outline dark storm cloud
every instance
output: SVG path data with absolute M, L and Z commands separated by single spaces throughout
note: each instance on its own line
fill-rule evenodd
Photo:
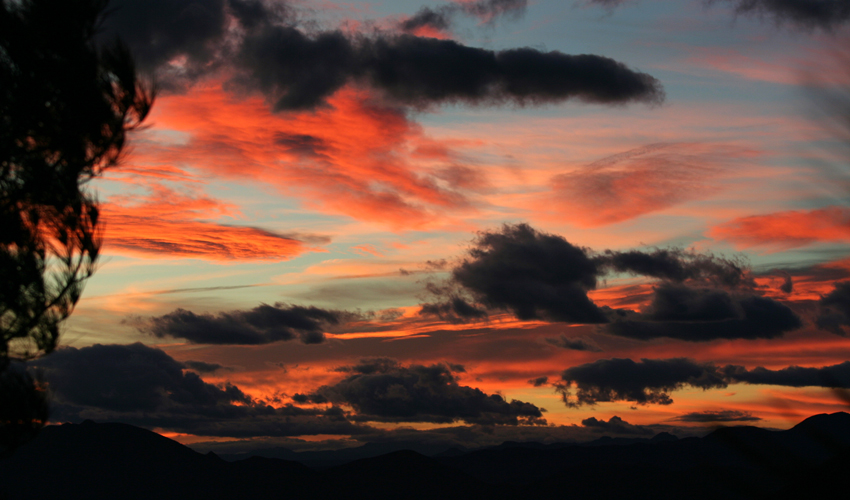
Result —
M 443 364 L 402 366 L 393 360 L 383 358 L 363 361 L 357 365 L 342 369 L 352 374 L 335 384 L 321 387 L 308 400 L 320 395 L 333 403 L 350 405 L 358 413 L 353 419 L 362 421 L 450 423 L 456 421 L 488 425 L 546 425 L 541 409 L 532 404 L 516 400 L 508 401 L 498 394 L 489 395 L 476 388 L 459 385 L 456 374 L 462 367 Z
M 726 387 L 728 384 L 717 367 L 709 363 L 698 363 L 685 358 L 676 358 L 660 360 L 646 359 L 636 362 L 630 359 L 613 358 L 599 360 L 567 369 L 561 375 L 562 382 L 557 389 L 566 405 L 570 407 L 579 407 L 585 405 L 594 405 L 599 402 L 622 401 L 631 401 L 641 405 L 649 403 L 667 405 L 673 402 L 668 393 L 674 390 L 687 386 L 705 389 Z
M 338 31 L 307 33 L 296 25 L 296 17 L 286 3 L 272 5 L 250 0 L 119 0 L 104 23 L 102 37 L 105 42 L 119 36 L 132 48 L 141 68 L 154 72 L 166 90 L 183 87 L 200 77 L 224 66 L 242 70 L 228 83 L 228 88 L 264 92 L 277 110 L 309 110 L 325 104 L 327 98 L 346 84 L 355 82 L 373 87 L 397 104 L 422 108 L 441 103 L 494 104 L 545 104 L 571 99 L 611 105 L 632 102 L 660 103 L 665 95 L 659 82 L 647 74 L 637 72 L 612 59 L 594 55 L 569 55 L 526 48 L 496 51 L 465 46 L 453 41 L 423 38 L 402 34 L 380 33 L 369 36 L 350 36 Z M 457 11 L 487 19 L 523 11 L 525 0 L 483 0 L 456 5 Z M 431 15 L 430 22 L 439 24 L 438 15 Z
M 711 363 L 700 363 L 684 358 L 660 359 L 641 359 L 639 363 L 629 359 L 614 358 L 599 360 L 570 368 L 562 372 L 560 382 L 555 386 L 567 407 L 579 407 L 585 405 L 594 405 L 600 402 L 628 401 L 640 404 L 672 404 L 669 392 L 687 387 L 704 389 L 723 388 L 735 383 L 774 385 L 798 387 L 850 388 L 850 362 L 818 368 L 810 368 L 794 366 L 776 370 L 759 367 L 750 370 L 742 366 L 730 365 L 719 367 Z
M 453 41 L 404 36 L 374 40 L 364 45 L 362 73 L 365 79 L 397 102 L 421 108 L 434 104 L 459 102 L 467 104 L 544 104 L 573 99 L 589 102 L 610 104 L 632 102 L 659 103 L 663 98 L 663 92 L 657 80 L 646 74 L 634 72 L 622 64 L 611 59 L 594 55 L 568 55 L 556 51 L 544 52 L 529 48 L 510 49 L 497 52 L 464 46 Z
M 752 14 L 770 17 L 781 23 L 790 23 L 801 27 L 812 28 L 833 29 L 850 20 L 850 3 L 845 0 L 722 0 L 725 2 L 734 3 L 736 12 L 746 14 Z
M 443 303 L 423 304 L 419 314 L 429 316 L 436 316 L 445 321 L 452 323 L 462 323 L 470 320 L 485 319 L 488 315 L 487 311 L 470 303 L 466 300 L 457 296 L 449 296 Z M 435 289 L 433 286 L 428 286 L 429 290 L 433 293 Z
M 752 415 L 750 412 L 737 410 L 720 410 L 716 411 L 711 411 L 691 412 L 683 414 L 672 419 L 676 421 L 692 423 L 738 422 L 749 422 L 763 420 L 760 418 Z
M 418 30 L 425 28 L 430 28 L 441 32 L 449 29 L 452 23 L 452 18 L 459 9 L 458 5 L 447 5 L 436 9 L 427 7 L 421 8 L 417 13 L 398 24 L 401 31 L 413 34 Z
M 226 25 L 226 0 L 111 0 L 100 35 L 105 42 L 119 37 L 131 47 L 135 58 L 141 69 L 152 70 L 180 56 L 184 57 L 191 71 L 201 71 L 215 60 L 225 33 Z
M 592 323 L 603 323 L 607 321 L 606 313 L 589 299 L 586 292 L 595 288 L 600 269 L 585 249 L 572 245 L 560 236 L 538 232 L 526 224 L 504 225 L 500 232 L 481 232 L 469 252 L 469 257 L 452 270 L 452 280 L 476 301 L 488 309 L 508 309 L 522 320 L 541 319 L 569 322 Z M 435 307 L 429 303 L 424 307 Z
M 803 326 L 800 318 L 788 307 L 770 298 L 749 294 L 731 293 L 721 289 L 696 288 L 678 284 L 665 283 L 655 287 L 652 302 L 644 313 L 635 318 L 614 321 L 604 327 L 606 333 L 641 340 L 664 337 L 697 342 L 718 339 L 737 339 L 774 338 Z
M 460 14 L 464 14 L 477 17 L 483 22 L 491 23 L 497 18 L 505 16 L 516 19 L 524 14 L 527 6 L 527 0 L 480 0 L 475 2 L 467 2 L 446 4 L 435 8 L 423 7 L 413 16 L 399 23 L 399 29 L 404 32 L 413 33 L 422 28 L 430 28 L 441 32 L 449 29 L 453 22 L 454 17 Z
M 818 28 L 829 30 L 836 28 L 850 20 L 850 4 L 845 0 L 702 0 L 708 5 L 719 3 L 728 4 L 733 4 L 736 13 L 768 18 L 772 19 L 778 23 L 788 23 L 798 27 L 808 29 Z M 631 0 L 589 0 L 590 2 L 612 8 Z
M 838 335 L 846 336 L 846 329 L 850 327 L 850 281 L 835 283 L 833 291 L 820 298 L 819 305 L 821 310 L 819 315 L 816 320 L 817 326 L 822 329 L 827 330 Z
M 742 262 L 678 249 L 656 249 L 649 251 L 605 251 L 595 255 L 591 250 L 573 245 L 560 236 L 537 231 L 526 224 L 504 225 L 499 231 L 479 233 L 464 259 L 453 268 L 450 279 L 442 284 L 429 283 L 427 290 L 436 300 L 422 305 L 421 314 L 437 316 L 452 323 L 485 319 L 490 311 L 509 311 L 522 320 L 539 320 L 605 325 L 600 328 L 610 334 L 641 340 L 667 337 L 696 342 L 718 339 L 749 338 L 774 338 L 803 326 L 800 318 L 789 308 L 776 300 L 759 295 L 749 271 Z M 599 279 L 612 272 L 641 275 L 661 280 L 653 289 L 651 304 L 642 312 L 598 306 L 588 297 L 588 292 L 595 289 Z M 554 345 L 581 350 L 592 350 L 587 343 L 564 338 L 548 340 Z
M 807 386 L 831 388 L 850 388 L 850 360 L 839 364 L 817 368 L 793 366 L 777 370 L 772 370 L 760 367 L 749 370 L 742 366 L 728 365 L 722 369 L 725 375 L 730 381 L 752 384 L 777 385 L 792 387 L 803 387 Z
M 728 287 L 735 287 L 753 284 L 743 263 L 733 260 L 691 252 L 675 249 L 656 249 L 651 252 L 632 251 L 618 252 L 607 250 L 595 259 L 602 266 L 607 266 L 613 271 L 651 277 L 676 282 L 691 280 L 705 281 Z
M 465 46 L 453 41 L 397 35 L 352 40 L 339 32 L 325 32 L 311 37 L 294 27 L 268 25 L 247 35 L 235 61 L 246 73 L 234 83 L 246 87 L 259 89 L 272 98 L 276 110 L 312 109 L 325 103 L 326 99 L 347 83 L 356 81 L 370 85 L 396 104 L 421 108 L 444 103 L 492 105 L 510 103 L 523 105 L 553 103 L 570 99 L 607 104 L 634 102 L 658 103 L 663 100 L 663 91 L 658 81 L 647 74 L 636 72 L 611 59 L 594 55 L 569 55 L 558 52 L 543 52 L 529 48 L 493 51 Z
M 609 434 L 620 435 L 653 435 L 657 432 L 650 427 L 631 424 L 623 420 L 617 416 L 612 416 L 607 422 L 603 420 L 599 420 L 593 417 L 582 420 L 581 424 L 585 427 Z
M 325 99 L 348 83 L 358 68 L 358 51 L 351 40 L 340 32 L 323 32 L 311 37 L 292 26 L 265 25 L 254 30 L 246 36 L 233 63 L 245 72 L 233 81 L 237 86 L 261 91 L 272 99 L 275 111 L 312 109 L 325 103 Z
M 538 377 L 534 379 L 528 380 L 529 384 L 534 386 L 535 387 L 540 387 L 546 385 L 548 382 L 548 377 L 546 376 L 541 376 L 543 377 Z
M 214 385 L 205 382 L 195 373 L 183 370 L 184 365 L 160 350 L 138 343 L 129 345 L 96 345 L 79 349 L 64 348 L 30 365 L 43 371 L 52 395 L 52 421 L 77 421 L 87 418 L 98 420 L 114 420 L 147 427 L 160 427 L 165 429 L 202 435 L 239 437 L 260 435 L 281 436 L 312 434 L 355 434 L 368 429 L 350 423 L 339 408 L 317 409 L 304 409 L 291 405 L 275 408 L 249 397 L 237 387 L 229 384 Z
M 545 341 L 550 344 L 558 347 L 571 350 L 595 352 L 601 352 L 601 349 L 597 346 L 585 340 L 578 338 L 569 338 L 563 335 L 562 335 L 557 338 L 546 338 Z
M 292 396 L 292 400 L 299 404 L 304 404 L 308 403 L 317 404 L 324 404 L 329 402 L 326 397 L 319 394 L 305 394 L 297 393 Z
M 209 363 L 201 361 L 189 360 L 183 362 L 184 367 L 195 371 L 201 373 L 212 373 L 220 369 L 225 368 L 221 365 L 216 363 Z
M 729 293 L 722 290 L 698 288 L 694 288 L 676 284 L 665 283 L 656 287 L 652 302 L 644 315 L 648 320 L 665 321 L 713 321 L 735 319 L 738 315 L 737 305 Z
M 231 19 L 237 20 L 243 29 L 249 30 L 271 22 L 292 22 L 294 15 L 287 2 L 264 3 L 258 0 L 111 0 L 97 38 L 107 44 L 118 37 L 129 45 L 139 68 L 144 71 L 160 73 L 159 83 L 164 84 L 167 91 L 181 80 L 192 80 L 214 70 L 233 57 L 233 44 L 237 41 L 229 31 Z
M 70 348 L 62 349 L 34 364 L 46 372 L 51 389 L 62 401 L 72 404 L 120 412 L 153 411 L 169 406 L 192 407 L 196 408 L 213 407 L 219 404 L 250 403 L 251 399 L 236 387 L 231 385 L 219 386 L 205 383 L 196 373 L 183 371 L 183 365 L 160 350 L 148 347 L 140 343 L 128 345 L 96 345 L 80 349 Z
M 308 345 L 325 341 L 324 329 L 332 325 L 337 325 L 354 318 L 354 314 L 341 311 L 320 309 L 315 307 L 289 306 L 282 304 L 269 305 L 263 304 L 251 310 L 223 312 L 216 314 L 197 314 L 182 308 L 161 316 L 144 319 L 137 319 L 132 321 L 139 331 L 161 338 L 180 338 L 196 344 L 255 345 L 297 339 Z

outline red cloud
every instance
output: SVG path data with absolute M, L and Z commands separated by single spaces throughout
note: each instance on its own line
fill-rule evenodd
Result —
M 199 220 L 233 213 L 235 208 L 206 197 L 193 197 L 175 192 L 162 186 L 151 186 L 153 192 L 141 202 L 127 203 L 128 198 L 115 197 L 103 206 L 105 225 L 105 247 L 137 255 L 147 256 L 167 254 L 176 257 L 188 257 L 222 261 L 231 260 L 288 259 L 307 250 L 302 241 L 253 227 L 237 227 Z
M 547 202 L 563 208 L 561 215 L 581 226 L 592 227 L 624 221 L 645 214 L 662 210 L 683 202 L 706 197 L 719 189 L 710 181 L 721 174 L 723 161 L 737 157 L 752 155 L 749 151 L 698 144 L 654 144 L 605 158 L 585 167 L 553 177 L 551 184 L 553 195 Z
M 451 33 L 431 26 L 427 26 L 418 27 L 411 31 L 410 30 L 410 34 L 419 37 L 433 38 L 440 39 L 451 39 Z
M 184 95 L 167 96 L 159 100 L 154 119 L 159 127 L 184 133 L 190 137 L 184 144 L 138 148 L 139 157 L 150 164 L 173 164 L 207 170 L 219 177 L 257 181 L 275 188 L 286 195 L 300 197 L 308 208 L 406 228 L 457 222 L 447 219 L 447 212 L 458 209 L 465 210 L 471 206 L 463 183 L 446 179 L 446 159 L 452 156 L 447 148 L 424 136 L 420 126 L 409 120 L 403 111 L 380 103 L 364 92 L 344 88 L 329 100 L 330 106 L 309 112 L 272 113 L 267 104 L 258 98 L 235 99 L 219 87 L 211 85 Z
M 825 241 L 850 241 L 850 208 L 835 206 L 809 211 L 789 211 L 739 218 L 713 228 L 709 233 L 712 238 L 729 240 L 744 248 L 756 246 L 768 246 L 780 249 L 787 249 Z

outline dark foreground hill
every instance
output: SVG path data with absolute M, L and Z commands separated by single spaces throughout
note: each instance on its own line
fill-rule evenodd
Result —
M 318 470 L 290 460 L 254 457 L 228 463 L 212 454 L 204 455 L 152 432 L 124 424 L 88 422 L 47 427 L 38 438 L 0 462 L 0 498 L 6 500 L 29 499 L 192 499 L 343 498 L 456 499 L 561 498 L 565 499 L 678 498 L 708 499 L 803 498 L 845 489 L 845 476 L 850 464 L 850 416 L 846 413 L 813 416 L 788 431 L 770 431 L 753 427 L 722 428 L 704 437 L 677 440 L 669 436 L 638 442 L 584 445 L 551 445 L 512 443 L 489 449 L 466 452 L 456 450 L 432 458 L 413 451 L 399 451 Z

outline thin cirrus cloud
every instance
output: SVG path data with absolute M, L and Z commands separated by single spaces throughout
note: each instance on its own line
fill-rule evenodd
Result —
M 748 57 L 733 49 L 714 48 L 704 49 L 693 49 L 693 54 L 684 60 L 686 64 L 698 68 L 727 73 L 747 80 L 760 81 L 785 85 L 799 85 L 800 78 L 789 64 L 773 63 L 760 58 Z
M 105 238 L 106 247 L 111 250 L 143 257 L 174 257 L 195 258 L 216 261 L 249 260 L 285 260 L 308 251 L 309 247 L 295 235 L 282 235 L 261 228 L 225 225 L 207 220 L 235 214 L 235 208 L 205 196 L 194 196 L 177 192 L 162 185 L 151 184 L 148 196 L 122 197 L 112 197 L 103 207 L 104 219 L 108 227 Z
M 717 339 L 774 338 L 802 327 L 802 321 L 788 306 L 772 298 L 763 296 L 754 289 L 755 284 L 743 262 L 676 249 L 656 249 L 652 251 L 607 251 L 599 253 L 573 245 L 561 236 L 539 232 L 526 224 L 504 225 L 500 231 L 481 232 L 465 258 L 453 268 L 450 279 L 443 284 L 430 284 L 428 289 L 438 301 L 422 304 L 421 314 L 437 316 L 453 322 L 478 321 L 487 318 L 490 311 L 508 311 L 521 320 L 539 320 L 570 323 L 599 324 L 605 333 L 638 340 L 649 340 L 662 337 L 694 342 L 703 342 Z M 653 289 L 650 302 L 640 312 L 597 305 L 589 296 L 599 280 L 612 272 L 632 274 L 661 280 Z
M 850 260 L 844 259 L 829 261 L 820 264 L 793 269 L 789 269 L 786 274 L 780 273 L 777 279 L 781 276 L 782 282 L 774 281 L 774 286 L 778 284 L 782 293 L 789 294 L 785 291 L 789 289 L 795 300 L 804 300 L 819 301 L 824 296 L 833 291 L 835 286 L 842 280 L 850 279 Z M 786 286 L 788 279 L 792 280 L 790 288 Z
M 595 227 L 620 222 L 665 209 L 687 201 L 705 198 L 721 189 L 715 181 L 735 159 L 752 156 L 754 152 L 728 146 L 687 143 L 649 145 L 605 158 L 583 167 L 554 176 L 550 181 L 552 196 L 547 201 L 560 209 L 558 215 L 582 227 Z
M 274 188 L 283 194 L 303 198 L 306 208 L 402 227 L 422 227 L 435 224 L 455 212 L 469 210 L 472 205 L 470 190 L 463 184 L 443 180 L 431 167 L 433 160 L 418 150 L 434 151 L 434 141 L 425 136 L 421 128 L 399 110 L 371 100 L 368 93 L 351 90 L 339 92 L 330 99 L 332 106 L 307 113 L 273 114 L 259 98 L 237 100 L 212 84 L 187 94 L 166 96 L 160 99 L 154 118 L 165 128 L 188 133 L 190 137 L 185 143 L 164 148 L 137 148 L 137 161 L 151 164 L 189 163 L 196 168 L 235 181 L 255 181 Z M 440 149 L 443 155 L 451 155 L 451 150 L 444 145 Z
M 714 227 L 708 234 L 713 238 L 731 241 L 742 248 L 761 247 L 783 250 L 800 247 L 821 242 L 850 242 L 850 208 L 839 206 L 832 206 L 808 211 L 786 211 L 738 218 Z
M 762 367 L 751 369 L 736 365 L 718 366 L 712 363 L 702 363 L 686 358 L 654 359 L 642 359 L 638 362 L 625 358 L 599 359 L 598 360 L 564 370 L 556 387 L 566 405 L 573 408 L 605 402 L 627 401 L 642 405 L 651 404 L 670 405 L 673 401 L 669 393 L 682 388 L 689 387 L 703 389 L 723 388 L 735 383 L 774 385 L 790 387 L 805 387 L 850 388 L 850 362 L 816 368 L 793 366 L 773 371 Z

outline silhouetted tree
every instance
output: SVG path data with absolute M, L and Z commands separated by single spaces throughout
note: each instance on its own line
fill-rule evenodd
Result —
M 94 41 L 98 24 L 106 6 L 106 0 L 0 0 L 0 201 L 0 398 L 0 446 L 13 447 L 37 430 L 47 418 L 44 386 L 25 372 L 12 366 L 12 361 L 31 359 L 51 352 L 57 345 L 60 323 L 70 315 L 81 294 L 84 281 L 93 274 L 101 245 L 98 203 L 84 184 L 120 160 L 128 131 L 140 126 L 153 104 L 153 89 L 140 83 L 129 51 L 119 42 L 108 48 L 99 48 Z

